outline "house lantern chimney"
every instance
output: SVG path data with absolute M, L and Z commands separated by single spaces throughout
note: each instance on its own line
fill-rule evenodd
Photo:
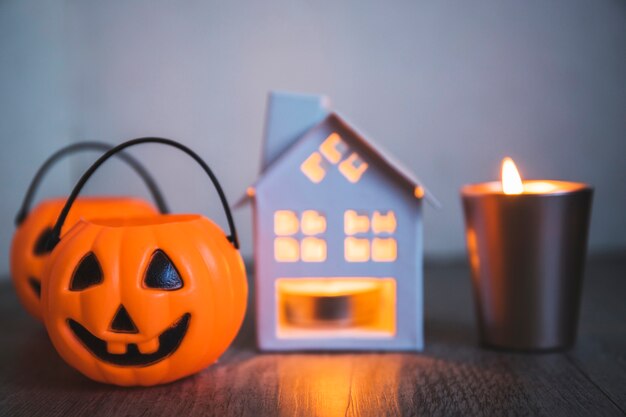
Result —
M 273 92 L 269 94 L 266 118 L 265 143 L 261 163 L 261 173 L 274 162 L 278 156 L 305 132 L 323 120 L 329 113 L 330 101 L 326 96 L 320 95 L 304 94 L 281 92 Z

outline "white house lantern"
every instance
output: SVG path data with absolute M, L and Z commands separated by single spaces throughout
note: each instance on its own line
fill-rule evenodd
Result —
M 263 350 L 421 350 L 423 346 L 422 206 L 424 198 L 430 198 L 420 182 L 409 172 L 358 133 L 344 120 L 328 108 L 327 99 L 319 96 L 281 93 L 270 93 L 260 178 L 240 202 L 252 200 L 254 212 L 254 231 L 256 310 L 258 347 Z

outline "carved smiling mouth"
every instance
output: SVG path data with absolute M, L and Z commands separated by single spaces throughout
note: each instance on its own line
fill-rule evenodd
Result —
M 107 342 L 95 336 L 77 321 L 70 319 L 67 320 L 68 325 L 86 349 L 103 362 L 121 366 L 147 366 L 153 364 L 162 360 L 175 352 L 180 345 L 188 329 L 191 313 L 186 313 L 167 329 L 158 336 L 158 350 L 152 353 L 141 353 L 136 343 L 132 343 L 126 344 L 126 353 L 110 353 L 107 347 Z

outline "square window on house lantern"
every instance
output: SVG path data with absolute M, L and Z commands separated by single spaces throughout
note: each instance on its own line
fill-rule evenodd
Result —
M 353 235 L 363 233 L 368 233 L 370 226 L 370 220 L 368 214 L 360 214 L 353 210 L 346 210 L 344 214 L 344 231 L 346 235 Z
M 374 238 L 372 241 L 371 252 L 372 260 L 376 262 L 394 262 L 397 258 L 397 244 L 396 239 L 392 238 Z
M 362 160 L 360 156 L 356 153 L 352 153 L 350 156 L 339 164 L 339 170 L 344 176 L 347 179 L 352 183 L 357 183 L 368 168 L 368 164 Z
M 302 224 L 302 233 L 306 235 L 316 235 L 324 233 L 326 230 L 326 217 L 314 210 L 307 210 L 302 213 L 301 226 Z
M 345 144 L 341 138 L 337 133 L 331 133 L 320 146 L 320 151 L 327 160 L 333 164 L 336 164 L 340 162 L 344 153 L 347 148 L 346 148 Z
M 302 261 L 307 262 L 322 262 L 326 260 L 327 254 L 327 248 L 325 240 L 319 238 L 313 237 L 307 237 L 302 240 L 301 245 L 301 251 Z
M 399 166 L 376 145 L 362 137 L 343 119 L 329 110 L 326 99 L 318 96 L 281 93 L 272 93 L 269 101 L 260 179 L 245 198 L 254 201 L 255 255 L 258 345 L 262 350 L 419 350 L 423 348 L 422 273 L 422 204 L 431 196 L 412 174 Z
M 299 220 L 299 215 L 296 211 L 290 210 L 276 210 L 274 213 L 274 257 L 275 261 L 280 263 L 307 262 L 324 262 L 327 257 L 327 247 L 326 242 L 323 237 L 318 237 L 326 231 L 326 219 L 323 214 L 315 210 L 306 210 L 302 212 Z
M 378 211 L 374 211 L 372 218 L 372 230 L 375 234 L 379 234 L 383 233 L 392 234 L 396 231 L 397 224 L 395 214 L 393 211 L 388 211 L 384 213 L 384 214 Z
M 274 241 L 274 252 L 276 261 L 281 262 L 295 262 L 299 261 L 299 243 L 296 239 L 289 237 L 277 237 Z
M 365 262 L 369 261 L 370 257 L 370 243 L 369 239 L 364 238 L 346 237 L 344 243 L 344 257 L 347 262 Z
M 301 165 L 301 170 L 307 177 L 310 181 L 314 183 L 318 183 L 322 181 L 326 175 L 326 171 L 322 163 L 323 162 L 321 154 L 317 152 L 313 152 Z
M 287 210 L 279 210 L 274 213 L 274 234 L 281 236 L 285 236 L 292 235 L 298 232 L 299 227 L 299 223 L 297 215 L 293 211 Z

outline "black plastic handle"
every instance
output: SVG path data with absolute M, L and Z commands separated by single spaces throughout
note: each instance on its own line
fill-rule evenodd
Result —
M 103 142 L 90 141 L 88 142 L 80 142 L 69 145 L 53 153 L 41 166 L 36 173 L 31 182 L 24 197 L 22 204 L 16 216 L 15 221 L 17 227 L 25 220 L 28 215 L 32 201 L 39 185 L 50 168 L 59 160 L 76 152 L 87 151 L 108 151 L 114 146 Z M 128 154 L 122 153 L 117 156 L 128 164 L 142 179 L 148 188 L 160 212 L 165 213 L 169 212 L 167 205 L 158 186 L 150 174 L 138 161 Z
M 239 243 L 234 223 L 230 209 L 224 193 L 215 175 L 203 159 L 189 148 L 180 143 L 170 139 L 155 137 L 146 137 L 130 140 L 120 144 L 112 148 L 106 152 L 91 165 L 78 181 L 67 200 L 53 228 L 47 243 L 47 250 L 51 252 L 60 240 L 60 234 L 64 223 L 72 205 L 85 184 L 96 170 L 108 159 L 119 152 L 132 146 L 148 143 L 153 143 L 162 144 L 174 147 L 184 152 L 190 156 L 200 165 L 211 180 L 217 191 L 225 212 L 230 230 L 230 236 L 226 236 L 236 249 L 239 249 Z

